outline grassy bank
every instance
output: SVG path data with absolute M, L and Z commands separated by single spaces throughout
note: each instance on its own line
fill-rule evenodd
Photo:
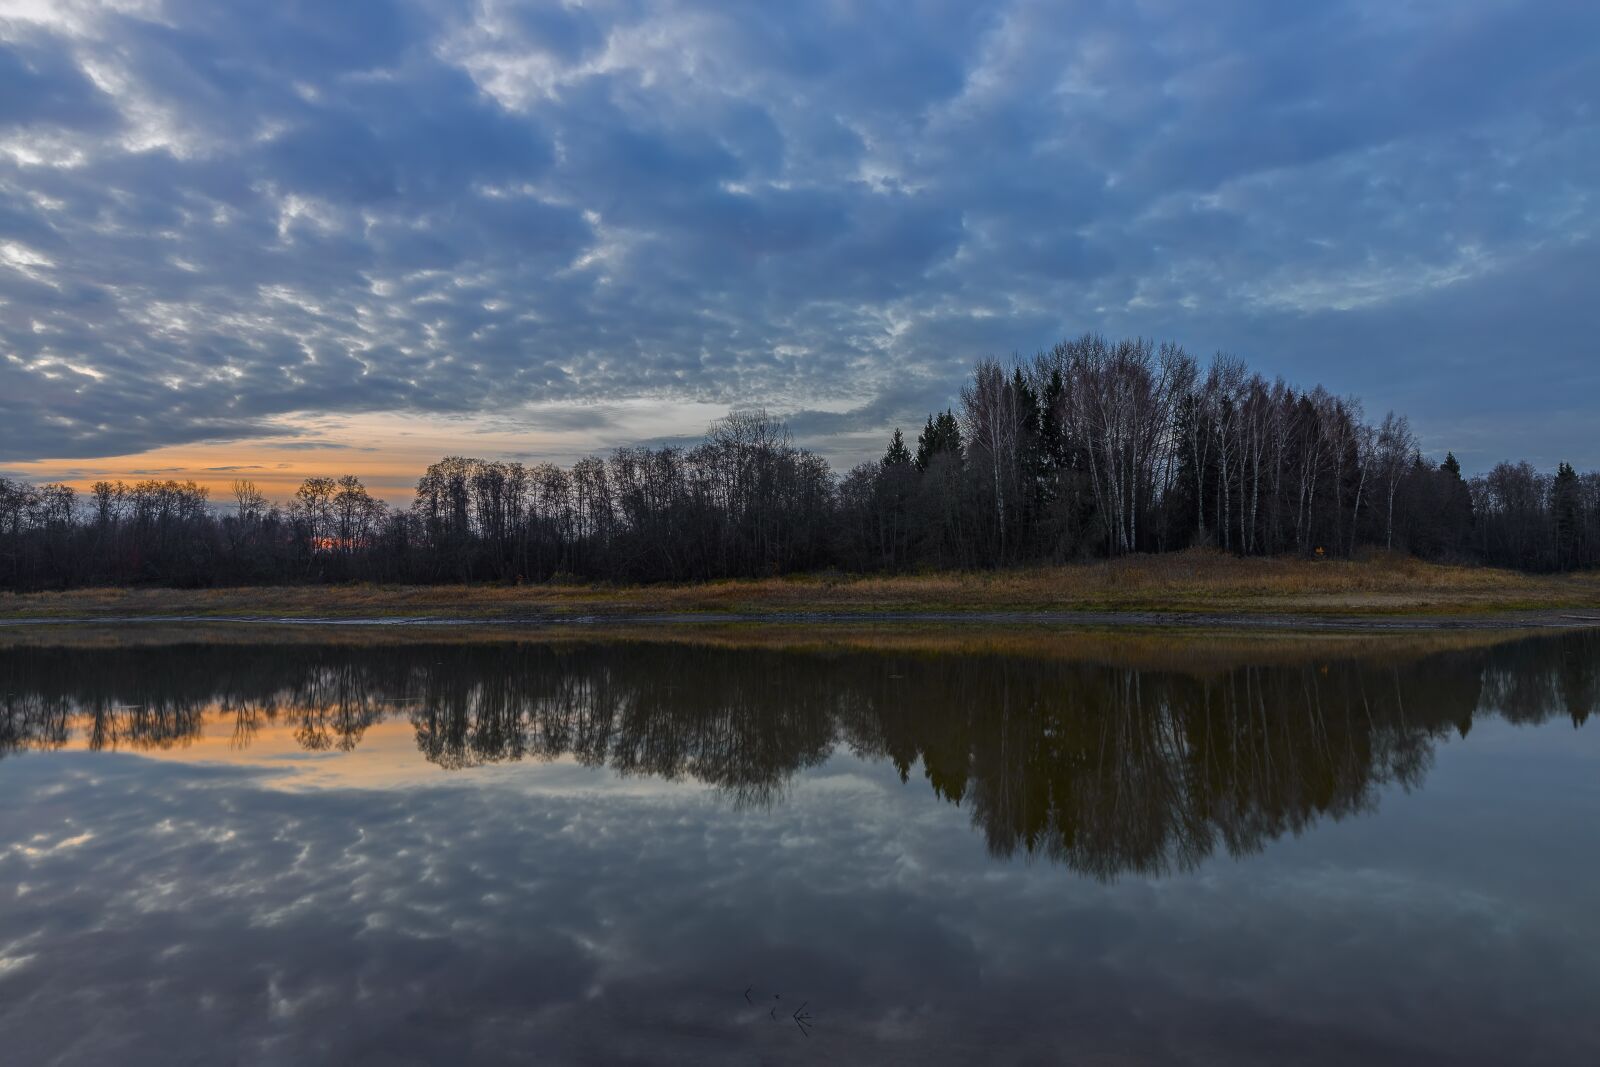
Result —
M 1095 662 L 1109 665 L 1210 674 L 1241 666 L 1287 666 L 1359 659 L 1369 664 L 1402 664 L 1432 654 L 1478 650 L 1529 638 L 1526 629 L 1420 630 L 1396 633 L 1257 631 L 1124 627 L 1070 627 L 1025 624 L 964 626 L 851 622 L 823 626 L 783 623 L 581 627 L 516 627 L 497 625 L 344 626 L 309 630 L 303 625 L 244 625 L 192 623 L 147 625 L 77 624 L 0 627 L 0 653 L 33 648 L 120 649 L 174 645 L 376 648 L 380 647 L 439 648 L 452 645 L 513 644 L 522 646 L 579 647 L 596 643 L 792 653 L 825 656 L 860 653 L 911 656 L 964 655 Z
M 0 595 L 0 618 L 29 619 L 184 615 L 266 618 L 396 618 L 426 616 L 457 619 L 719 613 L 756 616 L 816 612 L 862 614 L 877 612 L 1098 612 L 1329 616 L 1493 616 L 1567 612 L 1600 615 L 1600 574 L 1536 576 L 1486 568 L 1442 566 L 1401 557 L 1356 562 L 1242 559 L 1214 552 L 1193 551 L 1096 563 L 997 571 L 870 577 L 827 575 L 660 586 L 553 585 L 317 586 L 183 590 L 159 589 L 93 589 L 54 593 Z

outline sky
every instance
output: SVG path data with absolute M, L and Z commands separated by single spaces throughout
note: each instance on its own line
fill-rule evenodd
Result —
M 1084 330 L 1177 340 L 1202 359 L 1227 350 L 1265 374 L 1361 397 L 1374 421 L 1390 408 L 1409 414 L 1427 452 L 1455 451 L 1470 472 L 1507 458 L 1599 468 L 1600 278 L 1600 4 L 1493 0 L 981 3 L 416 0 L 0 0 L 0 473 L 31 478 L 190 477 L 220 487 L 247 476 L 281 497 L 305 474 L 357 472 L 389 499 L 405 499 L 426 464 L 446 454 L 561 462 L 626 443 L 691 439 L 728 408 L 764 405 L 840 468 L 881 452 L 888 433 L 951 403 L 975 358 L 1029 353 Z

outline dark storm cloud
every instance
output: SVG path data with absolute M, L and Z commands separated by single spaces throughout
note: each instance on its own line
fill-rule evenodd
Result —
M 1594 260 L 1594 177 L 1600 162 L 1600 8 L 1579 3 L 1237 4 L 1221 12 L 1178 3 L 765 5 L 739 11 L 695 2 L 453 3 L 442 0 L 231 5 L 174 0 L 118 11 L 74 1 L 47 20 L 0 16 L 0 462 L 124 453 L 170 443 L 282 433 L 290 414 L 387 410 L 512 413 L 650 397 L 795 411 L 802 435 L 909 425 L 946 402 L 974 356 L 1028 351 L 1084 329 L 1169 335 L 1202 352 L 1227 346 L 1266 370 L 1413 411 L 1431 447 L 1460 443 L 1486 460 L 1531 446 L 1600 464 L 1591 436 L 1525 383 L 1593 365 L 1597 311 L 1571 273 Z M 1448 377 L 1450 401 L 1427 390 L 1425 367 Z M 1498 381 L 1514 374 L 1520 387 L 1503 412 Z

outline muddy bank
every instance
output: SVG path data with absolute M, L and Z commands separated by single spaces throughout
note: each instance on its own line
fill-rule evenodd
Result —
M 1565 612 L 1530 612 L 1483 615 L 1338 615 L 1279 613 L 1260 614 L 1221 612 L 1093 611 L 853 612 L 845 612 L 558 614 L 489 617 L 458 615 L 374 616 L 171 615 L 89 615 L 77 617 L 0 617 L 0 627 L 17 628 L 94 626 L 201 625 L 296 627 L 376 627 L 389 628 L 469 626 L 476 628 L 581 629 L 749 625 L 812 626 L 907 624 L 961 627 L 1009 625 L 1110 628 L 1180 628 L 1205 630 L 1374 633 L 1455 630 L 1552 630 L 1600 627 L 1600 615 Z

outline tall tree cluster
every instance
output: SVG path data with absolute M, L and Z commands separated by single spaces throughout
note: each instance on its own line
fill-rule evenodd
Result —
M 929 415 L 913 443 L 895 429 L 883 457 L 836 477 L 822 457 L 794 445 L 782 423 L 761 411 L 737 411 L 716 422 L 698 447 L 624 448 L 565 467 L 449 457 L 427 468 L 409 508 L 387 508 L 353 476 L 308 478 L 285 504 L 270 503 L 251 482 L 236 482 L 231 501 L 215 501 L 191 481 L 98 482 L 88 491 L 0 479 L 0 588 L 26 589 L 113 584 L 224 585 L 363 580 L 420 582 L 589 580 L 682 581 L 770 575 L 828 568 L 863 571 L 990 567 L 1169 551 L 1203 544 L 1242 555 L 1349 556 L 1375 547 L 1435 559 L 1549 571 L 1600 566 L 1600 473 L 1580 474 L 1568 463 L 1549 473 L 1509 462 L 1468 481 L 1452 454 L 1436 465 L 1425 458 L 1403 415 L 1367 422 L 1360 401 L 1264 378 L 1230 356 L 1201 363 L 1176 345 L 1086 335 L 1010 365 L 980 360 L 953 407 Z
M 1453 454 L 1436 464 L 1423 457 L 1407 419 L 1392 412 L 1371 424 L 1358 400 L 1263 378 L 1235 358 L 1219 355 L 1204 365 L 1177 346 L 1085 335 L 1006 368 L 992 359 L 978 363 L 957 408 L 928 419 L 908 464 L 898 430 L 881 462 L 860 465 L 840 482 L 840 560 L 851 569 L 988 566 L 1161 552 L 1204 544 L 1242 555 L 1350 556 L 1374 548 L 1455 562 L 1482 562 L 1534 571 L 1600 566 L 1600 474 L 1581 475 L 1564 463 L 1551 475 L 1509 463 L 1468 482 Z
M 704 443 L 694 448 L 621 448 L 605 459 L 589 457 L 566 469 L 546 463 L 534 467 L 453 457 L 431 466 L 418 484 L 415 503 L 402 522 L 409 545 L 409 573 L 423 580 L 538 579 L 566 576 L 634 581 L 674 581 L 779 574 L 829 565 L 836 485 L 823 458 L 794 446 L 784 425 L 760 411 L 735 412 L 713 424 Z

